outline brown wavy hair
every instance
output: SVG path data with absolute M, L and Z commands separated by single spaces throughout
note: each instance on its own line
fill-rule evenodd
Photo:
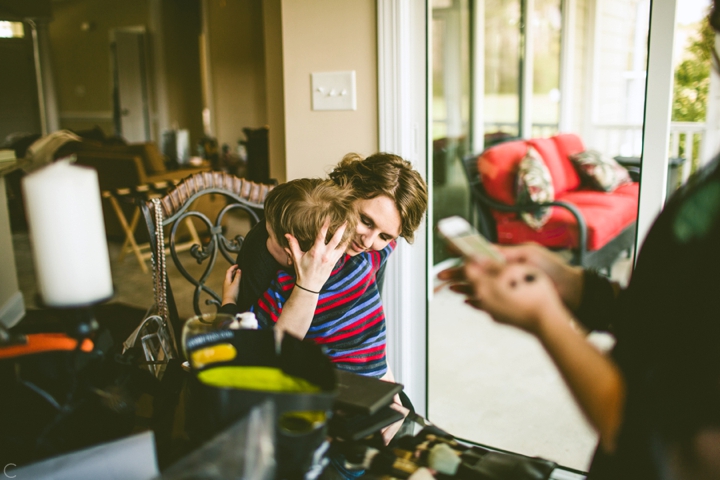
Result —
M 401 218 L 401 235 L 411 244 L 427 209 L 428 200 L 427 185 L 418 172 L 413 168 L 411 163 L 397 155 L 386 153 L 377 153 L 365 158 L 355 153 L 348 153 L 338 164 L 328 176 L 339 186 L 352 188 L 355 196 L 360 199 L 371 199 L 381 195 L 389 197 L 395 204 Z
M 312 178 L 303 178 L 290 181 L 279 185 L 269 192 L 265 200 L 264 207 L 265 218 L 271 227 L 279 244 L 286 248 L 288 244 L 285 234 L 290 232 L 298 241 L 301 249 L 306 252 L 312 247 L 326 219 L 330 218 L 330 225 L 325 241 L 328 242 L 343 223 L 348 223 L 341 242 L 345 242 L 354 234 L 358 219 L 354 203 L 355 199 L 350 189 L 341 187 L 328 180 Z

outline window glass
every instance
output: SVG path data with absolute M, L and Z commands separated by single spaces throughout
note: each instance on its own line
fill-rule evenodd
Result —
M 674 76 L 671 133 L 670 144 L 670 157 L 677 160 L 671 162 L 668 173 L 667 192 L 668 196 L 701 166 L 709 161 L 716 153 L 717 142 L 711 140 L 711 134 L 717 130 L 717 120 L 707 111 L 709 99 L 718 97 L 720 84 L 717 75 L 712 75 L 711 59 L 716 35 L 706 18 L 712 5 L 712 0 L 692 0 L 677 9 L 673 59 Z M 676 166 L 680 158 L 682 163 Z
M 470 9 L 468 0 L 441 0 L 433 2 L 432 36 L 432 86 L 432 119 L 433 161 L 432 176 L 434 196 L 433 211 L 433 225 L 441 218 L 453 215 L 458 215 L 468 218 L 469 212 L 469 191 L 467 178 L 463 170 L 462 159 L 469 154 L 470 76 Z M 435 232 L 433 262 L 438 263 L 447 258 L 448 252 Z
M 484 4 L 484 109 L 482 116 L 484 124 L 485 138 L 484 146 L 487 147 L 509 137 L 517 137 L 519 132 L 520 33 L 521 4 L 519 0 L 486 0 Z
M 24 27 L 22 22 L 0 21 L 0 38 L 24 38 Z
M 533 15 L 530 21 L 533 43 L 533 67 L 532 130 L 532 137 L 548 137 L 557 133 L 559 118 L 561 34 L 562 17 L 559 0 L 535 0 Z
M 521 331 L 495 323 L 489 316 L 466 305 L 463 298 L 435 283 L 429 304 L 428 359 L 428 404 L 430 421 L 461 438 L 506 450 L 550 459 L 568 467 L 586 470 L 597 443 L 597 436 L 585 419 L 553 363 L 537 340 Z M 580 0 L 564 3 L 574 9 L 569 32 L 563 32 L 563 13 L 560 0 L 533 0 L 526 24 L 532 40 L 532 99 L 526 99 L 534 137 L 548 137 L 556 133 L 561 123 L 567 131 L 578 134 L 587 148 L 597 149 L 609 156 L 641 154 L 648 34 L 649 0 Z M 433 8 L 433 159 L 433 223 L 450 214 L 471 214 L 461 182 L 451 177 L 446 154 L 439 155 L 455 137 L 466 134 L 465 123 L 479 122 L 485 141 L 477 142 L 473 153 L 519 135 L 521 118 L 522 0 L 479 0 L 468 7 L 470 18 L 476 15 L 479 28 L 481 55 L 473 55 L 481 63 L 466 74 L 463 69 L 466 47 L 455 42 L 479 38 L 462 33 L 472 22 L 449 21 L 449 10 L 465 4 L 446 1 L 443 8 Z M 470 103 L 462 85 L 482 85 L 482 110 L 467 113 Z M 434 237 L 433 274 L 452 263 L 438 237 Z M 628 281 L 633 259 L 619 256 L 611 275 L 623 283 Z M 601 349 L 609 349 L 614 341 L 610 336 L 592 335 L 591 339 Z M 560 72 L 561 65 L 567 65 L 571 72 Z M 571 38 L 571 45 L 562 45 L 564 38 Z M 449 86 L 451 81 L 460 86 L 454 91 Z M 483 76 L 477 83 L 471 73 Z

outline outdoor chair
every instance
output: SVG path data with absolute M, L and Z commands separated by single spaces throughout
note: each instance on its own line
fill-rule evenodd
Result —
M 554 250 L 571 250 L 573 264 L 596 269 L 609 275 L 613 263 L 622 252 L 631 253 L 635 240 L 638 200 L 638 183 L 634 182 L 620 186 L 612 192 L 597 191 L 586 187 L 573 167 L 570 156 L 586 150 L 579 136 L 572 134 L 560 134 L 553 137 L 508 141 L 490 147 L 481 153 L 464 159 L 464 169 L 470 185 L 473 219 L 479 230 L 492 242 L 507 245 L 535 242 Z M 526 156 L 530 145 L 537 151 L 548 169 L 554 188 L 554 201 L 546 203 L 518 203 L 516 195 L 516 180 L 519 162 Z M 521 212 L 533 212 L 545 207 L 552 207 L 551 217 L 542 228 L 533 229 L 520 218 Z

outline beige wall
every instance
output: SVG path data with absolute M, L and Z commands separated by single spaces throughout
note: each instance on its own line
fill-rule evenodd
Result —
M 282 183 L 287 180 L 286 163 L 285 118 L 284 87 L 283 76 L 284 66 L 282 26 L 282 0 L 263 0 L 263 17 L 265 52 L 265 69 L 268 125 L 269 125 L 269 144 L 270 176 Z
M 215 124 L 214 133 L 220 145 L 227 143 L 233 149 L 237 147 L 238 140 L 246 140 L 242 131 L 244 127 L 257 128 L 267 125 L 262 4 L 262 0 L 230 0 L 223 2 L 207 0 L 210 75 L 214 100 L 212 105 Z
M 189 130 L 191 141 L 191 156 L 196 153 L 194 146 L 203 134 L 202 113 L 203 106 L 200 67 L 199 36 L 201 32 L 200 3 L 196 0 L 162 0 L 162 20 L 165 72 L 165 82 L 168 105 L 167 119 L 169 127 L 177 126 Z
M 106 133 L 112 133 L 112 75 L 110 55 L 110 30 L 119 27 L 147 25 L 148 13 L 148 0 L 116 0 L 99 2 L 90 0 L 71 0 L 64 2 L 53 2 L 53 19 L 49 24 L 51 54 L 58 106 L 61 116 L 61 127 L 79 129 L 91 127 L 98 123 Z M 82 22 L 92 22 L 93 28 L 89 31 L 81 31 Z M 78 114 L 87 115 L 87 119 L 79 118 Z M 73 118 L 66 118 L 69 113 Z M 97 115 L 97 120 L 91 117 Z
M 343 155 L 352 151 L 367 155 L 376 152 L 378 145 L 376 9 L 374 0 L 282 0 L 285 129 L 286 137 L 287 179 L 311 176 L 324 176 Z M 356 71 L 357 111 L 311 111 L 311 73 L 351 70 Z
M 157 74 L 153 44 L 159 41 L 162 46 L 166 102 L 162 103 L 168 110 L 157 116 L 167 119 L 167 127 L 189 128 L 193 145 L 202 133 L 202 98 L 199 54 L 200 12 L 198 0 L 68 0 L 61 2 L 53 2 L 53 18 L 49 25 L 50 46 L 57 100 L 61 119 L 61 128 L 83 129 L 98 125 L 108 134 L 113 134 L 112 72 L 110 50 L 110 33 L 113 29 L 125 27 L 145 27 L 148 32 L 147 58 L 150 75 Z M 151 5 L 153 1 L 160 2 L 162 40 L 151 26 Z M 157 113 L 158 104 L 154 81 L 150 80 L 151 110 Z M 153 124 L 153 134 L 158 139 L 162 125 Z M 86 21 L 92 26 L 88 31 L 82 31 L 81 26 Z
M 220 144 L 226 143 L 234 149 L 240 139 L 244 140 L 243 127 L 270 126 L 270 175 L 280 181 L 306 176 L 324 176 L 343 155 L 352 151 L 367 155 L 378 149 L 376 11 L 375 0 L 251 0 L 218 2 L 207 0 L 208 49 L 211 81 L 214 133 Z M 116 0 L 100 2 L 92 0 L 68 0 L 54 3 L 54 19 L 49 26 L 59 108 L 61 113 L 112 114 L 109 30 L 123 26 L 149 25 L 149 0 Z M 202 131 L 200 111 L 202 104 L 197 36 L 198 23 L 189 10 L 199 12 L 198 0 L 160 0 L 162 4 L 162 22 L 167 103 L 166 122 L 191 130 L 193 145 Z M 357 111 L 311 111 L 311 73 L 354 69 L 357 74 Z M 112 121 L 68 119 L 67 114 L 61 122 L 63 128 L 86 128 L 99 123 L 107 133 L 112 133 Z M 82 32 L 79 25 L 86 21 L 94 22 L 94 30 Z

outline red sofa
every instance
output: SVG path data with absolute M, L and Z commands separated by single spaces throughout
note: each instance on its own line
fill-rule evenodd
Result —
M 510 141 L 487 148 L 482 154 L 466 159 L 465 164 L 471 185 L 473 200 L 479 214 L 479 227 L 490 239 L 501 244 L 513 244 L 536 242 L 553 249 L 571 249 L 574 254 L 573 263 L 608 271 L 613 262 L 622 251 L 629 251 L 634 244 L 638 205 L 638 182 L 626 184 L 609 193 L 585 188 L 569 157 L 586 149 L 582 141 L 576 134 L 560 134 L 553 137 Z M 555 193 L 555 201 L 549 204 L 516 204 L 516 180 L 518 164 L 526 154 L 529 145 L 533 146 L 541 156 L 550 173 Z M 519 216 L 520 212 L 533 210 L 546 205 L 552 205 L 552 213 L 546 224 L 538 230 L 531 228 Z

